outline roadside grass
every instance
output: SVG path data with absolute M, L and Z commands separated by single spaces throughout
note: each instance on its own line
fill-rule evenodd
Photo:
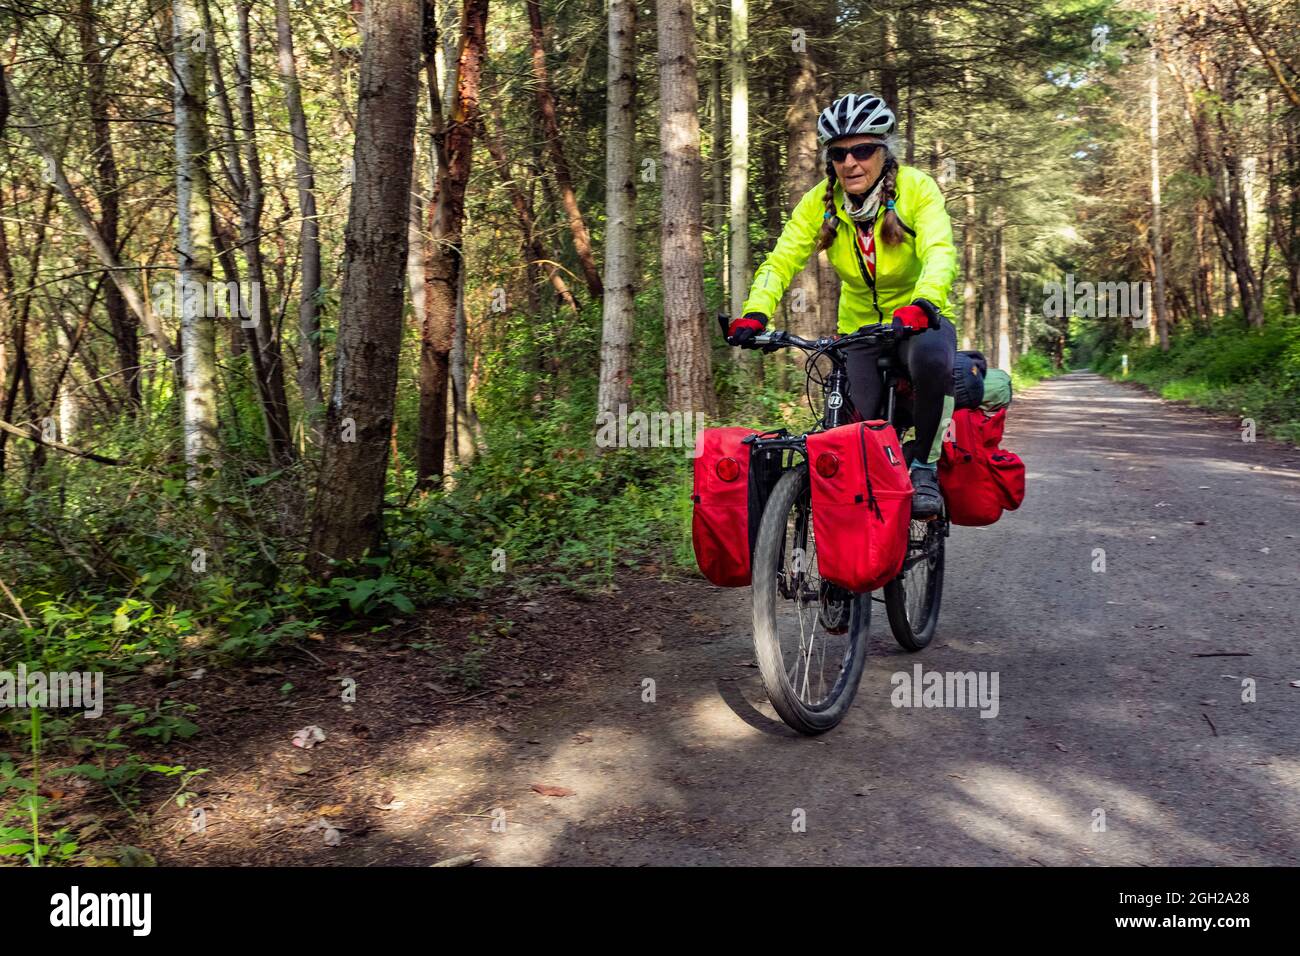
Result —
M 1011 375 L 1014 394 L 1029 388 L 1043 380 L 1063 374 L 1069 369 L 1056 368 L 1051 357 L 1041 352 L 1032 351 L 1021 356 L 1013 365 Z

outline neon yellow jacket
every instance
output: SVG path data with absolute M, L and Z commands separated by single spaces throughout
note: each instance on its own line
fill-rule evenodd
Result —
M 883 204 L 875 224 L 876 270 L 873 289 L 864 276 L 865 266 L 860 266 L 854 235 L 855 225 L 843 209 L 843 189 L 837 182 L 834 188 L 835 207 L 841 224 L 827 254 L 841 280 L 837 330 L 848 334 L 863 325 L 890 321 L 894 310 L 923 298 L 932 303 L 940 312 L 950 317 L 949 294 L 958 269 L 951 224 L 940 189 L 932 177 L 915 167 L 900 165 L 896 183 L 895 209 L 907 232 L 903 242 L 891 247 L 881 239 Z M 824 179 L 802 197 L 787 222 L 776 245 L 755 274 L 743 313 L 758 312 L 770 319 L 790 283 L 813 255 L 824 216 Z

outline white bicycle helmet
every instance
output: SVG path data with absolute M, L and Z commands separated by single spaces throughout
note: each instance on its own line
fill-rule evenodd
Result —
M 895 130 L 896 122 L 895 116 L 881 97 L 871 93 L 854 94 L 850 93 L 839 98 L 821 112 L 817 126 L 819 144 L 824 145 L 836 139 L 857 135 L 887 136 Z

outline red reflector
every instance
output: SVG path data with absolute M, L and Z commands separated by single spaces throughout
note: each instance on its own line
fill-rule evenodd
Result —
M 839 462 L 837 456 L 830 452 L 823 452 L 817 457 L 815 465 L 817 471 L 820 476 L 828 479 L 832 477 L 837 473 L 839 466 Z
M 719 460 L 715 467 L 716 472 L 719 478 L 728 482 L 737 480 L 740 474 L 740 467 L 738 463 L 734 458 L 728 457 L 724 457 Z

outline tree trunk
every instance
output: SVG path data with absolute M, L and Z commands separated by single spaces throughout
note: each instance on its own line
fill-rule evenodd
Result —
M 1021 351 L 1021 339 L 1022 325 L 1020 321 L 1020 301 L 1018 284 L 1008 275 L 1006 281 L 1007 293 L 1006 328 L 1009 341 L 1009 359 L 1013 364 Z
M 28 286 L 16 316 L 11 315 L 15 283 L 15 277 L 7 239 L 7 225 L 0 219 L 0 300 L 0 317 L 5 320 L 0 332 L 9 331 L 13 341 L 15 351 L 12 377 L 8 383 L 0 413 L 0 420 L 13 422 L 20 387 L 24 395 L 27 410 L 22 418 L 30 418 L 36 411 L 34 389 L 31 378 L 31 364 L 27 347 L 27 336 L 32 298 L 30 293 L 36 282 L 44 247 L 44 241 L 52 207 L 54 190 L 47 187 L 44 192 L 41 214 L 36 225 L 36 234 L 31 250 Z M 5 472 L 8 432 L 0 433 L 0 476 Z M 38 445 L 32 455 L 43 456 L 44 450 Z M 40 464 L 34 460 L 33 466 Z
M 427 484 L 444 469 L 447 425 L 446 398 L 449 358 L 456 318 L 457 291 L 463 256 L 462 237 L 465 195 L 470 169 L 474 129 L 478 122 L 478 107 L 485 41 L 488 0 L 467 0 L 462 17 L 462 39 L 457 74 L 456 100 L 442 142 L 446 160 L 440 163 L 436 200 L 430 230 L 431 252 L 426 276 L 427 314 L 421 340 L 420 373 L 420 412 L 417 455 L 417 473 L 420 484 Z
M 714 246 L 714 275 L 718 295 L 717 307 L 720 311 L 729 307 L 730 301 L 727 291 L 727 259 L 725 232 L 725 171 L 726 137 L 724 133 L 724 101 L 722 89 L 722 63 L 719 24 L 720 0 L 706 0 L 708 9 L 706 38 L 711 55 L 708 75 L 709 81 L 708 96 L 711 138 L 710 172 L 711 200 L 709 212 L 710 232 Z
M 1233 143 L 1231 130 L 1224 116 L 1236 101 L 1234 79 L 1230 71 L 1220 89 L 1210 89 L 1203 62 L 1199 68 L 1206 91 L 1220 96 L 1228 109 L 1219 111 L 1218 119 L 1219 135 L 1216 143 L 1210 132 L 1201 97 L 1194 92 L 1180 68 L 1172 71 L 1181 88 L 1195 138 L 1195 147 L 1192 151 L 1195 169 L 1210 181 L 1209 196 L 1214 223 L 1221 239 L 1220 246 L 1225 268 L 1234 274 L 1241 295 L 1243 310 L 1249 324 L 1256 326 L 1263 324 L 1262 303 L 1250 257 L 1243 216 L 1238 154 Z M 1231 298 L 1225 283 L 1225 299 Z
M 292 429 L 280 345 L 267 304 L 265 273 L 260 240 L 264 202 L 264 192 L 256 134 L 257 124 L 252 94 L 252 45 L 249 18 L 251 0 L 237 0 L 238 46 L 236 68 L 244 174 L 244 194 L 241 198 L 241 238 L 247 269 L 249 292 L 247 315 L 249 343 L 261 355 L 255 366 L 270 443 L 270 457 L 275 464 L 282 465 L 294 460 Z
M 987 209 L 980 214 L 978 232 L 988 238 L 979 246 L 980 274 L 979 309 L 979 346 L 993 367 L 997 367 L 996 313 L 998 296 L 997 289 L 997 237 Z
M 732 316 L 739 316 L 748 291 L 750 250 L 749 246 L 748 187 L 749 165 L 749 101 L 746 59 L 748 55 L 748 0 L 731 0 L 730 61 L 731 98 L 730 103 L 730 131 L 731 137 L 729 211 L 728 217 L 729 239 L 729 274 L 730 312 Z M 738 348 L 732 352 L 739 357 L 742 353 Z
M 423 227 L 424 205 L 415 186 L 419 176 L 418 172 L 413 172 L 413 186 L 409 200 L 409 210 L 407 227 L 408 235 L 408 250 L 406 260 L 406 273 L 409 296 L 417 328 L 423 329 L 427 312 L 427 298 L 425 286 L 425 267 L 427 252 Z M 418 159 L 418 147 L 415 153 Z
M 366 7 L 351 199 L 345 237 L 346 250 L 333 382 L 327 410 L 324 453 L 307 560 L 314 573 L 327 574 L 331 559 L 354 559 L 379 545 L 403 321 L 403 272 L 407 250 L 407 221 L 412 172 L 421 41 L 421 0 L 386 0 Z
M 183 432 L 187 477 L 191 484 L 202 484 L 204 469 L 218 465 L 215 318 L 207 313 L 206 300 L 212 277 L 213 247 L 211 228 L 211 192 L 207 164 L 208 139 L 206 123 L 207 63 L 203 45 L 203 20 L 196 0 L 173 0 L 173 35 L 175 142 L 177 173 L 177 207 L 181 321 L 182 327 Z
M 458 276 L 458 288 L 456 312 L 456 322 L 451 351 L 452 426 L 452 445 L 455 463 L 462 466 L 473 461 L 477 451 L 476 436 L 478 428 L 477 416 L 470 400 L 470 384 L 467 373 L 468 336 L 467 319 L 464 302 L 464 270 Z
M 314 180 L 307 123 L 302 101 L 292 34 L 288 0 L 276 0 L 276 16 L 279 70 L 283 79 L 294 149 L 296 187 L 300 224 L 301 281 L 298 330 L 299 365 L 298 382 L 303 402 L 305 419 L 318 424 L 322 405 L 320 358 L 320 289 L 322 282 L 321 252 Z
M 87 75 L 87 104 L 89 109 L 95 154 L 97 158 L 98 197 L 101 211 L 98 228 L 109 248 L 118 255 L 119 187 L 117 168 L 108 115 L 107 65 L 100 53 L 93 0 L 79 0 L 79 23 L 81 52 Z M 126 301 L 117 286 L 110 281 L 105 291 L 105 302 L 116 349 L 128 410 L 132 415 L 142 402 L 140 389 L 138 323 L 128 310 Z
M 1010 337 L 1010 318 L 1008 298 L 1004 216 L 1000 208 L 995 216 L 996 276 L 997 302 L 994 320 L 997 362 L 997 367 L 1010 373 L 1012 365 L 1012 357 Z
M 631 405 L 631 345 L 635 319 L 636 267 L 635 111 L 636 29 L 636 0 L 610 0 L 608 23 L 607 111 L 606 120 L 606 220 L 603 316 L 597 413 L 617 414 L 620 405 Z
M 880 14 L 881 60 L 880 69 L 880 95 L 891 110 L 898 111 L 899 107 L 898 88 L 898 80 L 896 66 L 896 54 L 898 43 L 896 14 L 890 10 Z
M 825 252 L 818 252 L 816 256 L 817 265 L 820 323 L 819 334 L 827 334 L 837 329 L 840 292 L 840 278 Z M 827 104 L 831 102 L 834 88 L 830 72 L 825 63 L 820 63 L 817 86 L 817 102 Z M 824 9 L 826 19 L 822 22 L 834 23 L 839 14 L 837 0 L 828 0 Z M 824 179 L 825 171 L 818 168 L 818 180 Z
M 531 58 L 536 97 L 544 134 L 551 157 L 562 205 L 566 215 L 583 275 L 593 297 L 600 298 L 603 294 L 603 288 L 592 250 L 591 239 L 577 202 L 567 161 L 562 146 L 554 98 L 550 89 L 545 60 L 545 39 L 541 18 L 539 0 L 525 0 L 530 24 Z M 462 67 L 464 62 L 464 54 L 462 50 Z
M 1197 199 L 1195 207 L 1194 236 L 1196 260 L 1196 276 L 1194 282 L 1194 296 L 1199 324 L 1202 331 L 1208 331 L 1213 313 L 1213 291 L 1214 267 L 1205 233 L 1207 214 L 1205 200 Z
M 712 383 L 710 347 L 707 336 L 708 318 L 703 295 L 698 94 L 692 0 L 661 0 L 657 10 L 658 61 L 660 72 L 660 139 L 662 154 L 662 194 L 661 255 L 664 295 L 668 411 L 714 413 L 716 402 Z
M 818 145 L 816 131 L 818 109 L 816 65 L 805 38 L 813 34 L 815 11 L 809 11 L 799 17 L 799 11 L 808 9 L 792 4 L 786 14 L 806 32 L 802 49 L 795 49 L 787 75 L 789 104 L 785 118 L 787 134 L 787 177 L 788 187 L 786 212 L 790 214 L 802 196 L 821 181 L 823 172 L 818 161 Z M 803 290 L 803 309 L 791 306 L 791 329 L 801 337 L 814 337 L 829 332 L 834 324 L 834 315 L 825 315 L 821 306 L 818 256 L 813 256 L 794 284 L 796 290 Z
M 1151 196 L 1151 238 L 1154 278 L 1153 294 L 1156 323 L 1156 330 L 1161 350 L 1167 352 L 1169 348 L 1169 326 L 1166 304 L 1159 154 L 1159 111 L 1160 107 L 1158 39 L 1153 35 L 1150 51 L 1150 121 L 1149 125 Z
M 968 175 L 964 184 L 965 220 L 963 224 L 962 257 L 963 289 L 963 320 L 961 342 L 961 349 L 966 350 L 977 349 L 976 308 L 977 304 L 976 287 L 977 241 L 976 200 L 973 178 Z

